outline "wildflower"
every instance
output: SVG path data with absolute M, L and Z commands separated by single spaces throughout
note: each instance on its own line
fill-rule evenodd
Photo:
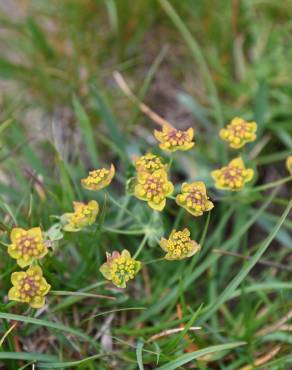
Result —
M 47 282 L 43 276 L 42 269 L 38 266 L 31 266 L 27 271 L 15 272 L 11 274 L 11 280 L 13 287 L 9 290 L 8 297 L 11 300 L 28 303 L 32 308 L 41 308 L 45 303 L 45 295 L 47 294 L 51 287 Z
M 115 250 L 112 254 L 106 253 L 107 261 L 100 267 L 100 271 L 104 277 L 108 280 L 112 281 L 113 284 L 120 288 L 125 288 L 126 284 L 129 280 L 134 279 L 135 275 L 137 274 L 141 267 L 141 262 L 134 259 L 127 250 L 123 250 L 121 254 Z
M 228 165 L 217 170 L 212 171 L 211 175 L 215 181 L 215 186 L 219 189 L 224 189 L 233 191 L 237 191 L 241 190 L 244 186 L 246 182 L 248 182 L 253 178 L 254 172 L 252 169 L 246 169 L 241 156 L 232 160 Z
M 170 233 L 169 239 L 162 238 L 159 243 L 162 249 L 166 252 L 165 259 L 170 260 L 179 260 L 188 257 L 190 257 L 197 253 L 201 248 L 199 244 L 193 240 L 190 239 L 190 231 L 186 228 L 181 231 L 172 230 L 171 235 Z
M 17 260 L 17 264 L 22 268 L 31 264 L 35 260 L 39 259 L 45 256 L 48 252 L 46 244 L 43 238 L 42 230 L 39 227 L 35 227 L 28 230 L 25 230 L 21 228 L 13 228 L 11 232 L 10 237 L 12 243 L 8 247 L 8 254 L 13 258 Z
M 159 170 L 152 173 L 142 172 L 138 172 L 137 177 L 136 184 L 134 189 L 134 193 L 136 197 L 142 200 L 147 201 L 149 206 L 155 210 L 162 211 L 165 206 L 166 202 L 166 197 L 172 193 L 174 189 L 173 184 L 169 181 L 167 177 L 167 173 L 163 170 Z
M 286 160 L 286 167 L 287 169 L 291 176 L 292 174 L 292 156 L 288 156 Z
M 220 130 L 219 134 L 222 139 L 228 142 L 231 148 L 238 149 L 244 146 L 247 142 L 251 142 L 256 140 L 256 134 L 257 126 L 256 122 L 248 122 L 241 118 L 235 117 L 227 126 L 227 127 Z
M 193 128 L 190 128 L 185 131 L 178 130 L 168 125 L 163 125 L 162 131 L 155 130 L 154 133 L 155 138 L 160 142 L 159 147 L 163 150 L 171 152 L 174 152 L 178 150 L 185 151 L 191 149 L 194 145 L 193 139 L 194 133 Z
M 151 153 L 148 153 L 145 155 L 137 158 L 134 163 L 135 166 L 137 171 L 143 171 L 147 172 L 152 173 L 158 170 L 162 170 L 166 168 L 166 166 L 162 161 L 160 157 L 155 155 Z
M 176 196 L 176 203 L 184 208 L 194 216 L 201 216 L 205 212 L 209 211 L 215 206 L 209 199 L 207 195 L 205 184 L 202 182 L 195 182 L 191 183 L 183 183 L 181 187 L 181 193 Z
M 63 230 L 71 232 L 76 232 L 87 226 L 92 225 L 95 221 L 97 215 L 99 211 L 99 206 L 96 201 L 92 200 L 87 204 L 80 202 L 73 202 L 74 209 L 74 213 L 68 213 L 63 216 L 66 223 L 63 227 Z
M 113 165 L 113 163 L 109 169 L 104 168 L 95 170 L 89 172 L 89 176 L 85 179 L 81 179 L 81 183 L 84 188 L 90 190 L 97 191 L 108 186 L 111 182 L 115 174 L 115 169 Z

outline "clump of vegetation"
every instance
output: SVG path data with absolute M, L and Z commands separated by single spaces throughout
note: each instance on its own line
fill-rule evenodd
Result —
M 229 369 L 288 369 L 291 365 L 291 242 L 291 162 L 292 154 L 290 104 L 291 49 L 288 45 L 292 8 L 288 3 L 261 1 L 196 1 L 140 0 L 136 2 L 112 0 L 54 1 L 48 2 L 20 2 L 1 12 L 2 29 L 0 33 L 1 122 L 0 216 L 1 238 L 1 296 L 0 368 L 13 370 L 31 367 L 55 369 Z

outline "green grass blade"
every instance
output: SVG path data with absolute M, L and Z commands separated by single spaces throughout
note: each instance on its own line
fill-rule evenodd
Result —
M 292 283 L 286 282 L 280 282 L 275 281 L 271 282 L 254 284 L 246 287 L 244 287 L 244 294 L 252 293 L 256 293 L 258 291 L 262 292 L 265 291 L 270 292 L 274 292 L 280 290 L 292 290 Z M 241 296 L 243 292 L 242 289 L 237 289 L 229 296 L 228 300 L 236 298 Z
M 221 351 L 232 350 L 230 349 L 236 348 L 240 346 L 245 345 L 245 342 L 235 342 L 231 343 L 227 343 L 227 344 L 211 346 L 207 348 L 190 353 L 181 355 L 181 356 L 174 360 L 156 369 L 159 370 L 173 370 L 179 368 L 179 367 L 188 363 L 198 358 L 206 355 L 215 353 Z
M 263 242 L 254 255 L 245 265 L 241 270 L 233 279 L 226 288 L 216 300 L 216 302 L 212 302 L 209 307 L 206 308 L 206 313 L 200 318 L 199 323 L 203 322 L 209 319 L 232 294 L 241 283 L 256 264 L 261 257 L 265 252 L 277 234 L 289 213 L 292 207 L 292 198 L 289 203 L 278 222 L 274 228 L 268 236 Z
M 0 359 L 19 360 L 34 361 L 32 362 L 41 361 L 50 362 L 54 361 L 58 361 L 58 357 L 50 355 L 39 353 L 19 352 L 0 352 Z
M 17 315 L 8 313 L 0 312 L 0 318 L 10 320 L 32 324 L 42 326 L 53 329 L 60 330 L 58 331 L 69 333 L 84 340 L 85 341 L 90 343 L 96 346 L 96 342 L 91 338 L 85 334 L 77 330 L 65 325 L 48 321 L 46 320 L 33 318 L 20 315 Z
M 96 86 L 92 85 L 91 88 L 92 94 L 95 100 L 96 106 L 102 119 L 104 120 L 105 125 L 107 128 L 109 138 L 113 141 L 116 146 L 121 149 L 124 161 L 128 161 L 128 158 L 126 154 L 126 149 L 125 145 L 126 143 L 125 138 L 122 134 L 119 127 L 118 123 L 109 109 L 105 101 L 99 92 Z
M 90 156 L 91 160 L 93 166 L 96 167 L 98 166 L 98 154 L 95 142 L 93 128 L 92 130 L 92 125 L 86 112 L 79 101 L 76 96 L 73 96 L 73 105 L 75 113 L 80 125 L 81 132 L 83 136 L 85 144 Z
M 28 17 L 27 22 L 27 28 L 29 31 L 33 42 L 35 47 L 47 58 L 52 59 L 54 56 L 54 52 L 52 48 L 49 44 L 44 33 L 40 27 L 35 21 L 32 17 Z
M 239 232 L 235 235 L 230 238 L 221 246 L 223 249 L 227 250 L 242 237 L 261 215 L 268 206 L 273 200 L 276 195 L 278 188 L 276 188 L 267 199 L 265 202 L 251 218 L 244 224 Z M 167 295 L 153 305 L 139 317 L 139 321 L 143 321 L 148 319 L 154 314 L 161 311 L 163 309 L 174 299 L 178 292 L 178 288 L 176 285 Z M 214 264 L 220 255 L 212 254 L 206 258 L 192 273 L 187 275 L 184 286 L 186 290 L 199 276 L 200 276 L 211 266 Z
M 86 362 L 92 361 L 97 359 L 100 358 L 108 356 L 108 354 L 97 354 L 92 356 L 84 358 L 80 360 L 74 361 L 65 361 L 61 362 L 59 361 L 47 363 L 39 363 L 38 366 L 39 368 L 52 369 L 56 369 L 71 368 L 79 365 L 86 364 Z
M 8 119 L 2 123 L 1 122 L 0 129 L 0 135 L 5 131 L 14 120 L 15 119 L 9 118 L 11 119 Z
M 210 73 L 209 68 L 202 52 L 201 48 L 198 43 L 174 8 L 169 1 L 165 0 L 159 0 L 161 5 L 172 21 L 181 34 L 192 53 L 195 60 L 198 64 L 204 77 L 211 96 L 217 122 L 219 128 L 224 126 L 223 117 L 218 95 L 217 90 Z
M 139 368 L 139 370 L 144 370 L 143 360 L 142 355 L 144 344 L 144 342 L 143 341 L 139 341 L 136 348 L 136 356 Z

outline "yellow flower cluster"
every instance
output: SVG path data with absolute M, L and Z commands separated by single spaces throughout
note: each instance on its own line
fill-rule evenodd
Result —
M 286 167 L 290 175 L 291 174 L 292 176 L 292 156 L 288 156 L 286 160 Z
M 138 172 L 142 171 L 152 173 L 158 170 L 162 170 L 166 169 L 166 165 L 165 165 L 160 157 L 151 153 L 147 153 L 147 154 L 137 158 L 134 162 L 135 167 Z
M 35 227 L 28 230 L 25 230 L 21 228 L 15 228 L 11 230 L 10 238 L 12 243 L 8 247 L 8 252 L 11 257 L 17 260 L 17 264 L 22 268 L 29 265 L 34 261 L 43 257 L 49 252 L 43 238 L 42 232 L 39 227 Z
M 215 186 L 219 189 L 224 189 L 234 191 L 238 191 L 242 189 L 246 183 L 250 181 L 253 178 L 254 172 L 252 169 L 246 169 L 243 161 L 241 157 L 239 157 L 232 160 L 228 165 L 216 170 L 212 171 L 211 175 L 215 181 Z
M 171 196 L 174 190 L 174 186 L 168 177 L 167 171 L 170 167 L 159 156 L 148 153 L 134 160 L 134 164 L 137 174 L 133 181 L 134 193 L 137 198 L 147 202 L 148 206 L 157 211 L 162 211 L 166 204 L 166 198 Z M 27 303 L 34 308 L 39 308 L 44 305 L 46 296 L 51 286 L 47 283 L 39 266 L 33 265 L 26 271 L 16 272 L 11 275 L 12 287 L 9 292 L 9 299 Z M 27 230 L 16 228 L 11 231 L 11 243 L 8 247 L 8 252 L 12 258 L 16 258 L 18 265 L 25 268 L 49 253 L 40 227 Z M 132 257 L 129 251 L 125 249 L 120 253 L 115 250 L 112 254 L 106 253 L 107 260 L 100 268 L 101 274 L 119 288 L 125 288 L 127 283 L 134 278 L 141 268 L 141 262 Z M 205 184 L 199 180 L 198 182 L 182 183 L 181 191 L 176 197 L 176 203 L 194 216 L 200 216 L 212 209 L 214 205 L 208 196 Z M 173 230 L 167 239 L 162 238 L 159 243 L 162 249 L 166 252 L 165 259 L 170 260 L 180 260 L 194 255 L 201 249 L 200 245 L 192 239 L 190 231 L 186 228 L 181 231 Z M 212 172 L 216 187 L 220 189 L 239 190 L 253 177 L 253 170 L 245 168 L 242 158 L 238 157 L 230 162 L 227 166 Z M 76 232 L 94 223 L 99 212 L 99 204 L 93 199 L 87 203 L 73 202 L 74 212 L 64 214 L 55 226 L 66 231 Z M 154 130 L 154 135 L 158 142 L 161 149 L 168 152 L 183 151 L 191 149 L 194 145 L 194 131 L 191 127 L 185 131 L 177 130 L 170 125 L 164 124 L 161 131 Z M 234 118 L 228 126 L 220 131 L 221 138 L 229 143 L 231 148 L 241 148 L 245 143 L 256 140 L 256 122 L 247 122 L 239 118 Z M 103 168 L 90 171 L 88 176 L 80 181 L 85 189 L 97 191 L 102 189 L 110 184 L 115 174 L 115 169 L 113 165 L 108 169 Z M 292 159 L 287 160 L 287 167 L 290 171 Z M 45 234 L 49 237 L 49 231 Z
M 73 202 L 74 209 L 74 213 L 66 213 L 63 217 L 65 221 L 65 225 L 63 226 L 63 230 L 71 232 L 76 232 L 87 226 L 92 225 L 95 221 L 99 211 L 99 206 L 96 201 L 92 200 L 87 204 L 80 202 Z
M 154 133 L 155 138 L 160 142 L 159 147 L 163 150 L 170 152 L 174 152 L 179 150 L 182 151 L 186 151 L 190 149 L 194 146 L 193 138 L 194 136 L 194 132 L 193 128 L 190 128 L 185 131 L 178 130 L 171 126 L 166 124 L 162 126 L 162 131 L 155 130 Z
M 137 182 L 134 191 L 136 197 L 144 201 L 148 202 L 149 207 L 159 211 L 163 210 L 166 204 L 166 197 L 172 194 L 174 188 L 172 183 L 168 180 L 167 173 L 163 170 L 159 170 L 152 173 L 144 172 L 138 172 L 136 182 Z
M 11 280 L 13 287 L 9 290 L 8 294 L 8 298 L 11 300 L 28 303 L 32 308 L 41 308 L 45 303 L 45 296 L 49 291 L 51 287 L 47 282 L 43 276 L 41 268 L 37 266 L 32 266 L 27 271 L 15 272 L 11 274 Z
M 246 143 L 256 140 L 256 134 L 257 126 L 256 122 L 248 122 L 241 118 L 235 117 L 227 126 L 227 127 L 220 130 L 219 134 L 222 139 L 228 142 L 230 147 L 236 149 L 242 148 Z
M 215 187 L 219 189 L 234 191 L 238 191 L 242 189 L 247 182 L 251 181 L 254 175 L 254 169 L 246 168 L 241 157 L 237 157 L 229 162 L 227 165 L 219 169 L 212 171 L 211 174 L 215 182 Z M 228 142 L 230 147 L 236 149 L 240 149 L 247 143 L 256 140 L 256 134 L 257 126 L 256 122 L 248 122 L 241 118 L 235 117 L 226 128 L 221 129 L 219 134 L 222 139 Z
M 159 243 L 162 249 L 166 252 L 165 259 L 170 260 L 180 260 L 187 257 L 190 257 L 197 253 L 201 248 L 199 244 L 190 238 L 190 231 L 186 228 L 181 231 L 172 230 L 172 231 L 168 239 L 162 238 Z
M 41 268 L 37 266 L 32 266 L 25 272 L 14 272 L 11 276 L 11 281 L 13 285 L 8 294 L 8 299 L 27 303 L 34 308 L 39 308 L 43 306 L 45 302 L 44 296 L 48 293 L 50 286 L 43 277 Z M 23 268 L 30 265 L 45 256 L 48 252 L 48 248 L 44 239 L 42 230 L 39 227 L 35 227 L 27 230 L 20 228 L 13 228 L 10 234 L 11 243 L 8 247 L 8 253 L 12 258 L 16 259 L 18 265 Z
M 100 271 L 106 279 L 112 281 L 113 284 L 120 288 L 125 288 L 127 282 L 135 277 L 141 267 L 141 262 L 134 259 L 127 250 L 123 250 L 121 254 L 116 251 L 111 254 L 107 253 L 107 261 L 100 267 Z
M 195 216 L 201 216 L 205 212 L 210 211 L 215 205 L 210 201 L 206 191 L 205 183 L 201 182 L 194 182 L 192 183 L 183 183 L 181 187 L 181 193 L 176 196 L 176 200 L 177 204 L 186 209 L 190 213 Z
M 89 172 L 89 174 L 87 178 L 81 180 L 81 183 L 84 188 L 88 190 L 97 191 L 102 189 L 108 186 L 111 182 L 115 174 L 115 169 L 113 165 L 113 163 L 109 169 L 104 168 L 95 170 Z

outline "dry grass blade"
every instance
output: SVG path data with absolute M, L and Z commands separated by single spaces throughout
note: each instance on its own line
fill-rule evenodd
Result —
M 264 328 L 257 332 L 257 336 L 261 337 L 266 335 L 277 330 L 285 330 L 290 331 L 292 327 L 291 325 L 284 325 L 285 323 L 291 319 L 292 319 L 292 310 L 290 310 L 285 316 L 275 323 L 265 328 Z
M 241 368 L 238 370 L 250 370 L 254 369 L 255 366 L 259 366 L 263 365 L 273 358 L 277 355 L 281 348 L 281 346 L 276 346 L 266 354 L 262 356 L 257 358 L 252 365 L 248 365 Z
M 288 266 L 278 263 L 261 259 L 257 262 L 260 264 L 278 269 L 284 270 L 287 271 L 292 272 L 292 268 Z M 219 249 L 213 249 L 212 251 L 219 254 L 226 255 L 234 257 L 237 257 L 244 260 L 249 260 L 252 258 L 249 256 L 245 256 L 238 253 L 232 252 L 227 251 Z
M 154 341 L 163 337 L 164 337 L 181 332 L 185 330 L 185 327 L 180 327 L 182 328 L 176 328 L 163 331 L 160 333 L 154 335 L 149 338 L 147 342 L 149 342 Z M 196 331 L 201 330 L 201 327 L 191 327 L 187 330 L 192 331 Z
M 7 336 L 13 331 L 17 324 L 18 323 L 13 323 L 15 324 L 11 325 L 11 327 L 5 332 L 0 341 L 0 347 L 2 346 Z
M 123 77 L 118 71 L 114 71 L 113 76 L 116 82 L 119 87 L 130 100 L 137 105 L 144 114 L 149 117 L 152 121 L 161 126 L 165 126 L 166 125 L 172 127 L 172 125 L 166 120 L 160 116 L 156 113 L 150 108 L 136 97 L 131 90 Z

